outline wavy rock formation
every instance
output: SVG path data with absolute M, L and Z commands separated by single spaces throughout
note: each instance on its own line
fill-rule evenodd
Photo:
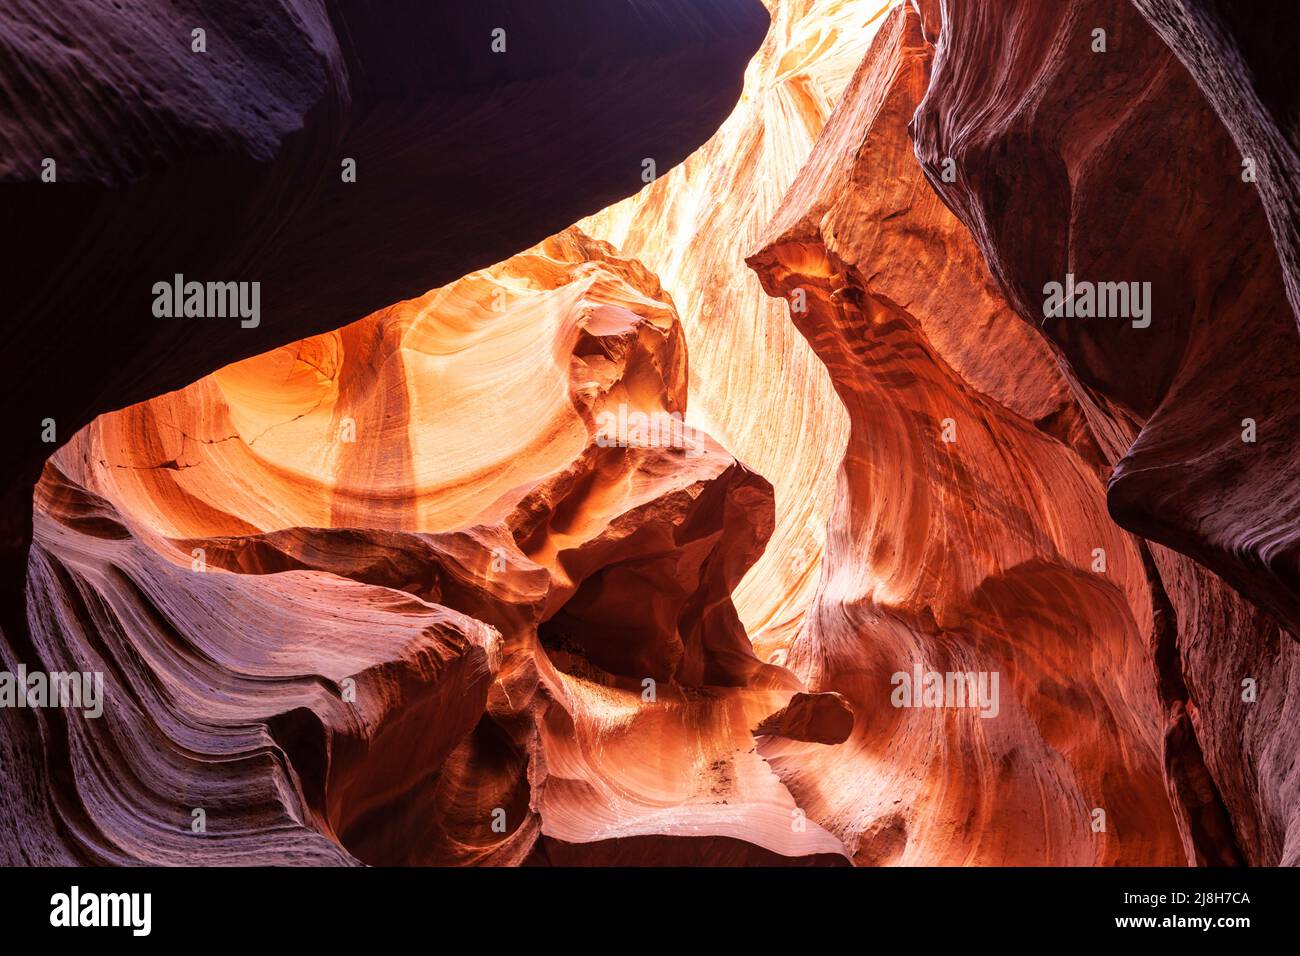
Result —
M 747 68 L 742 99 L 714 136 L 682 164 L 635 195 L 581 222 L 582 229 L 646 263 L 671 291 L 680 309 L 691 360 L 692 423 L 714 435 L 733 453 L 773 483 L 779 508 L 772 543 L 735 593 L 737 607 L 761 658 L 782 661 L 814 592 L 834 489 L 835 469 L 847 437 L 847 422 L 821 362 L 790 323 L 785 304 L 766 295 L 744 258 L 776 210 L 871 41 L 890 2 L 883 0 L 783 0 L 768 3 L 773 25 Z
M 55 740 L 73 769 L 27 788 L 21 859 L 66 830 L 69 857 L 97 861 L 460 863 L 842 861 L 840 842 L 815 825 L 792 827 L 793 799 L 757 752 L 749 729 L 786 704 L 799 685 L 789 673 L 756 660 L 728 595 L 763 548 L 772 526 L 771 487 L 684 422 L 686 369 L 676 311 L 650 272 L 573 230 L 492 268 L 333 332 L 233 365 L 182 390 L 98 419 L 52 459 L 42 484 L 34 563 L 35 640 L 46 663 L 95 655 L 107 668 L 109 707 L 102 721 L 41 722 L 47 749 Z M 206 812 L 207 836 L 190 834 L 188 806 Z M 151 771 L 119 780 L 122 765 Z M 131 821 L 147 809 L 148 833 Z
M 1160 700 L 1168 711 L 1165 750 L 1176 807 L 1195 794 L 1184 829 L 1222 834 L 1216 847 L 1189 848 L 1189 858 L 1231 859 L 1239 853 L 1252 864 L 1300 861 L 1300 806 L 1294 798 L 1294 727 L 1297 606 L 1297 535 L 1300 501 L 1293 479 L 1300 349 L 1278 262 L 1257 183 L 1244 181 L 1241 153 L 1183 65 L 1128 3 L 1079 0 L 1062 4 L 944 5 L 945 40 L 914 124 L 918 152 L 932 186 L 969 228 L 1007 300 L 1056 352 L 1110 473 L 1106 494 L 1109 511 L 1119 524 L 1152 540 L 1148 578 L 1163 601 Z M 1149 283 L 1146 319 L 1046 316 L 1047 284 L 1070 273 L 1080 280 Z M 1211 808 L 1207 777 L 1213 781 L 1231 819 L 1232 841 Z M 948 182 L 938 172 L 947 158 L 957 174 Z M 1191 766 L 1191 777 L 1180 780 L 1172 767 Z M 1105 30 L 1106 51 L 1096 50 L 1097 30 Z
M 762 39 L 767 17 L 757 0 L 723 0 L 702 7 L 688 0 L 541 3 L 508 0 L 452 5 L 406 0 L 376 6 L 351 0 L 235 0 L 214 12 L 158 3 L 78 5 L 16 0 L 0 25 L 0 172 L 7 228 L 18 237 L 3 265 L 8 310 L 3 353 L 8 409 L 0 435 L 14 459 L 0 499 L 0 607 L 6 632 L 22 630 L 21 585 L 31 531 L 31 491 L 49 454 L 97 415 L 177 389 L 226 364 L 349 323 L 358 317 L 505 258 L 641 187 L 645 158 L 665 172 L 711 134 L 738 98 L 744 65 Z M 253 318 L 159 318 L 152 309 L 155 284 L 180 274 L 190 281 L 259 283 L 259 314 Z
M 47 763 L 9 780 L 9 789 L 24 795 L 16 807 L 7 800 L 4 855 L 7 863 L 299 864 L 344 862 L 379 842 L 398 838 L 436 810 L 434 795 L 423 783 L 478 722 L 501 657 L 501 635 L 483 622 L 394 590 L 333 575 L 293 571 L 271 578 L 193 572 L 191 564 L 133 527 L 111 503 L 70 482 L 52 464 L 44 479 L 30 584 L 36 615 L 32 627 L 42 663 L 52 671 L 103 671 L 105 687 L 104 713 L 97 719 L 56 710 L 42 711 L 40 727 Z
M 1244 175 L 1248 169 L 1256 184 L 1275 241 L 1292 310 L 1300 317 L 1300 188 L 1300 117 L 1297 113 L 1296 91 L 1300 86 L 1300 37 L 1293 28 L 1293 12 L 1282 5 L 1233 3 L 1228 0 L 1132 0 L 1193 77 L 1238 146 Z
M 770 29 L 755 0 L 543 3 L 491 0 L 470 10 L 289 1 L 231 7 L 207 27 L 184 8 L 93 9 L 75 39 L 52 7 L 19 2 L 0 36 L 1 170 L 17 236 L 4 369 L 16 395 L 2 436 L 18 451 L 0 503 L 0 863 L 420 865 L 1299 865 L 1300 497 L 1292 480 L 1300 372 L 1294 130 L 1287 31 L 1215 0 L 770 0 Z M 171 275 L 261 282 L 260 320 L 153 317 L 148 291 Z M 15 705 L 3 679 L 18 670 L 102 674 L 67 707 Z
M 891 13 L 750 262 L 770 292 L 787 300 L 796 324 L 826 364 L 852 422 L 818 591 L 788 661 L 812 688 L 843 693 L 859 716 L 850 743 L 833 751 L 779 740 L 762 748 L 812 817 L 842 837 L 858 863 L 1032 864 L 1173 863 L 1180 857 L 1178 834 L 1164 794 L 1159 757 L 1160 723 L 1145 646 L 1152 615 L 1138 547 L 1107 519 L 1103 486 L 1087 448 L 1071 447 L 1081 422 L 1051 355 L 999 297 L 969 235 L 939 201 L 914 160 L 906 126 L 925 90 L 933 50 L 916 11 L 902 6 Z M 893 706 L 894 675 L 913 671 L 997 674 L 1001 687 L 997 705 L 959 710 Z M 1093 832 L 1096 809 L 1106 812 L 1106 829 Z

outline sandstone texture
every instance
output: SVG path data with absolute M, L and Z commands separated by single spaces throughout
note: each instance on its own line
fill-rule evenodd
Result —
M 1212 0 L 604 0 L 376 5 L 310 0 L 226 4 L 219 17 L 187 4 L 91 4 L 74 31 L 57 5 L 17 1 L 0 31 L 0 178 L 16 249 L 6 260 L 5 445 L 15 450 L 0 496 L 0 670 L 99 674 L 103 713 L 57 706 L 0 706 L 0 864 L 141 865 L 663 866 L 1271 866 L 1300 864 L 1300 455 L 1300 219 L 1297 215 L 1296 33 L 1288 11 Z M 150 288 L 173 277 L 259 282 L 261 320 L 154 316 Z

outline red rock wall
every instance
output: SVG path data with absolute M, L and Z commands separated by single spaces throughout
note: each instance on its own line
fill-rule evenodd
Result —
M 1182 63 L 1129 4 L 1083 0 L 1064 4 L 944 5 L 945 38 L 914 126 L 917 153 L 935 190 L 967 225 L 1009 302 L 1057 353 L 1108 467 L 1107 506 L 1116 523 L 1153 541 L 1152 586 L 1168 595 L 1171 648 L 1158 657 L 1169 722 L 1165 762 L 1184 766 L 1193 728 L 1245 859 L 1257 863 L 1296 862 L 1291 837 L 1297 809 L 1286 795 L 1292 772 L 1281 754 L 1294 747 L 1288 727 L 1297 615 L 1293 420 L 1300 377 L 1300 350 L 1258 184 L 1243 181 L 1240 151 Z M 1044 318 L 1043 286 L 1071 272 L 1082 278 L 1152 283 L 1151 326 L 1139 329 L 1127 321 Z M 957 179 L 946 184 L 936 170 L 948 156 L 955 160 Z M 1257 682 L 1258 702 L 1242 701 L 1245 679 Z M 1092 52 L 1095 29 L 1106 30 L 1107 52 Z M 1257 423 L 1256 441 L 1242 440 L 1247 418 Z M 1191 783 L 1173 778 L 1176 806 Z M 1193 804 L 1211 803 L 1204 778 Z
M 1182 857 L 1160 770 L 1160 721 L 1148 657 L 1151 611 L 1137 543 L 1109 522 L 1102 484 L 1066 381 L 1049 351 L 1001 299 L 968 232 L 937 199 L 914 157 L 906 126 L 927 88 L 933 51 L 913 10 L 894 10 L 751 261 L 770 293 L 789 300 L 792 318 L 827 365 L 853 423 L 828 534 L 828 557 L 807 623 L 791 649 L 790 664 L 811 686 L 848 696 L 860 718 L 849 743 L 836 750 L 778 743 L 763 750 L 814 817 L 841 836 L 859 864 L 1175 863 Z M 1001 711 L 991 719 L 972 711 L 891 708 L 891 676 L 920 664 L 924 670 L 992 672 L 1000 676 Z M 1105 810 L 1106 831 L 1092 832 L 1093 810 Z M 1096 548 L 1106 552 L 1106 571 L 1094 571 Z
M 187 59 L 188 9 L 139 7 L 98 22 L 101 44 L 80 50 L 49 8 L 22 3 L 0 37 L 0 94 L 28 105 L 0 121 L 0 172 L 19 235 L 6 359 L 16 463 L 4 487 L 0 663 L 104 675 L 103 717 L 57 708 L 0 708 L 0 862 L 134 864 L 661 865 L 1269 865 L 1298 863 L 1295 765 L 1299 604 L 1294 432 L 1300 378 L 1287 31 L 1209 0 L 774 1 L 769 33 L 736 86 L 763 23 L 757 4 L 587 4 L 564 32 L 544 5 L 501 1 L 458 12 L 426 4 L 231 7 L 206 60 Z M 265 282 L 263 326 L 141 322 L 152 280 L 202 269 Z M 1149 322 L 1045 313 L 1046 290 L 1069 273 L 1081 281 L 1150 282 Z M 930 671 L 998 682 L 983 702 L 899 697 L 899 683 Z M 498 17 L 512 23 L 505 62 L 474 52 Z M 335 195 L 338 155 L 358 156 L 357 189 Z M 643 154 L 665 171 L 713 134 L 686 162 L 638 192 Z M 34 182 L 47 152 L 63 156 L 59 184 Z M 37 442 L 44 416 L 58 420 L 58 441 Z M 133 24 L 151 43 L 114 43 Z
M 0 273 L 9 300 L 3 366 L 10 409 L 0 433 L 15 462 L 0 491 L 0 607 L 6 630 L 22 628 L 21 583 L 30 535 L 30 493 L 52 448 L 42 440 L 43 420 L 55 420 L 59 446 L 97 415 L 176 390 L 227 364 L 320 333 L 504 259 L 641 187 L 645 157 L 665 173 L 708 137 L 737 100 L 744 64 L 762 39 L 767 17 L 757 0 L 730 0 L 704 8 L 679 0 L 648 6 L 623 0 L 551 4 L 502 0 L 458 5 L 405 0 L 376 5 L 355 0 L 235 0 L 214 10 L 197 3 L 69 4 L 16 0 L 0 28 L 0 127 L 0 185 L 11 243 Z M 243 328 L 238 320 L 174 321 L 152 315 L 152 286 L 179 273 L 198 281 L 261 282 L 259 325 Z M 206 53 L 192 52 L 191 30 L 206 29 Z M 506 28 L 506 53 L 492 51 L 492 29 Z M 43 159 L 54 159 L 57 182 L 42 182 Z M 356 182 L 343 182 L 343 160 L 356 160 Z
M 43 720 L 48 760 L 17 780 L 25 797 L 9 811 L 5 852 L 13 861 L 435 864 L 844 861 L 839 841 L 815 824 L 791 828 L 792 797 L 755 750 L 750 730 L 786 703 L 799 684 L 789 672 L 756 660 L 728 595 L 765 545 L 773 523 L 771 486 L 677 417 L 686 410 L 685 357 L 673 303 L 645 268 L 572 230 L 497 266 L 328 334 L 229 367 L 179 392 L 97 419 L 47 465 L 40 492 L 32 571 L 33 637 L 42 660 L 70 669 L 105 668 L 109 703 L 103 720 Z M 652 433 L 609 431 L 612 418 L 657 414 L 677 427 Z M 192 810 L 206 812 L 207 836 L 190 833 Z

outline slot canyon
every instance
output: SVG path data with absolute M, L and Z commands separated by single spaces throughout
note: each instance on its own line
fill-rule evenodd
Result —
M 1285 7 L 1196 0 L 599 0 L 363 4 L 339 0 L 229 0 L 205 13 L 194 3 L 9 0 L 0 31 L 0 187 L 7 223 L 3 444 L 10 453 L 0 496 L 0 672 L 101 679 L 101 713 L 34 700 L 24 680 L 0 684 L 0 863 L 5 865 L 740 866 L 1292 866 L 1300 864 L 1300 155 L 1300 38 Z M 214 283 L 252 283 L 257 312 L 211 314 Z M 175 276 L 177 315 L 150 308 Z M 1068 309 L 1044 307 L 1050 284 L 1064 284 Z

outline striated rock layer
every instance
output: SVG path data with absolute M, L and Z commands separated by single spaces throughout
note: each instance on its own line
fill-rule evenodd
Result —
M 321 332 L 505 258 L 641 187 L 646 157 L 665 172 L 709 136 L 738 98 L 744 65 L 762 38 L 767 16 L 757 0 L 639 2 L 499 0 L 464 5 L 398 0 L 381 5 L 344 0 L 233 0 L 216 13 L 159 3 L 71 4 L 15 0 L 0 25 L 0 186 L 12 243 L 2 269 L 7 309 L 2 356 L 8 408 L 0 433 L 13 461 L 0 492 L 0 609 L 5 631 L 22 631 L 21 584 L 31 532 L 31 492 L 47 456 L 95 416 L 179 388 L 231 362 Z M 260 283 L 258 317 L 158 318 L 152 310 L 154 285 L 180 274 L 190 281 Z M 504 52 L 492 49 L 497 29 L 503 30 Z
M 1222 0 L 1132 0 L 1134 4 L 1187 69 L 1231 135 L 1240 152 L 1242 172 L 1248 171 L 1256 183 L 1277 249 L 1292 310 L 1300 317 L 1300 170 L 1300 115 L 1295 94 L 1300 85 L 1300 33 L 1295 32 L 1293 12 L 1284 5 L 1264 3 L 1245 4 Z
M 24 4 L 0 35 L 0 96 L 29 104 L 0 122 L 22 247 L 7 361 L 16 387 L 0 581 L 2 667 L 102 673 L 104 711 L 0 706 L 0 863 L 555 865 L 1271 864 L 1300 862 L 1295 756 L 1300 600 L 1293 434 L 1300 380 L 1292 197 L 1284 172 L 1295 164 L 1285 40 L 1214 0 L 777 1 L 733 113 L 740 63 L 760 43 L 757 3 L 580 3 L 559 22 L 548 5 L 499 0 L 468 13 L 402 3 L 377 11 L 331 2 L 228 11 L 197 61 L 186 52 L 187 14 L 145 6 L 101 18 L 91 47 L 76 47 L 46 9 Z M 264 324 L 139 320 L 152 281 L 177 273 L 264 281 Z M 1087 282 L 1137 283 L 1105 301 L 1123 314 L 1079 317 Z M 45 153 L 59 155 L 59 182 L 36 183 Z M 1046 308 L 1053 281 L 1071 289 L 1069 311 Z M 340 155 L 358 158 L 358 183 L 339 185 Z M 133 23 L 158 42 L 116 42 Z M 32 439 L 51 416 L 58 438 Z
M 755 658 L 729 596 L 772 532 L 772 488 L 684 422 L 686 363 L 673 303 L 643 266 L 572 230 L 497 266 L 343 328 L 231 366 L 180 391 L 98 419 L 52 459 L 42 481 L 33 559 L 34 641 L 50 668 L 106 670 L 108 705 L 101 720 L 42 718 L 43 747 L 60 758 L 30 769 L 3 815 L 5 853 L 14 861 L 485 863 L 844 862 L 840 842 L 815 824 L 791 826 L 795 801 L 756 751 L 751 729 L 787 703 L 799 682 Z M 193 809 L 205 812 L 206 835 L 190 831 Z
M 1148 652 L 1153 613 L 1138 544 L 1110 522 L 1094 450 L 1083 439 L 1084 424 L 1052 356 L 1000 297 L 968 232 L 939 201 L 912 154 L 906 126 L 925 92 L 934 48 L 915 9 L 901 6 L 892 12 L 750 261 L 768 291 L 789 301 L 793 319 L 827 366 L 851 422 L 817 595 L 789 655 L 790 666 L 813 687 L 844 694 L 858 716 L 849 742 L 834 750 L 776 739 L 761 748 L 813 818 L 838 835 L 860 864 L 1172 864 L 1182 859 L 1177 827 L 1164 793 L 1160 757 L 1161 719 Z M 898 707 L 894 675 L 928 671 L 995 674 L 1000 682 L 996 707 Z
M 1157 607 L 1155 655 L 1166 726 L 1164 754 L 1173 799 L 1193 861 L 1300 862 L 1300 806 L 1295 799 L 1295 745 L 1298 508 L 1293 437 L 1300 412 L 1300 344 L 1284 288 L 1285 240 L 1280 263 L 1265 213 L 1276 214 L 1275 196 L 1243 177 L 1242 154 L 1182 63 L 1131 5 L 1117 0 L 1077 0 L 1063 4 L 944 5 L 944 40 L 914 124 L 917 153 L 933 188 L 968 227 L 1009 303 L 1056 353 L 1109 473 L 1106 505 L 1117 523 L 1153 541 L 1145 564 Z M 1149 282 L 1148 317 L 1077 319 L 1045 314 L 1044 292 L 1069 273 L 1081 280 Z M 1198 78 L 1219 68 L 1219 52 L 1195 52 Z M 952 159 L 957 175 L 946 182 L 938 170 Z M 1254 35 L 1265 58 L 1266 21 Z M 1105 30 L 1106 52 L 1095 51 L 1096 30 Z
M 834 488 L 835 470 L 847 437 L 847 421 L 822 364 L 791 324 L 785 304 L 768 296 L 743 260 L 776 210 L 871 41 L 890 2 L 883 0 L 783 0 L 769 3 L 773 26 L 747 69 L 742 99 L 714 136 L 682 164 L 635 195 L 582 221 L 583 229 L 645 262 L 671 291 L 679 307 L 691 357 L 692 422 L 719 438 L 731 452 L 773 482 L 778 506 L 772 543 L 735 593 L 736 605 L 761 657 L 781 661 L 814 591 Z

